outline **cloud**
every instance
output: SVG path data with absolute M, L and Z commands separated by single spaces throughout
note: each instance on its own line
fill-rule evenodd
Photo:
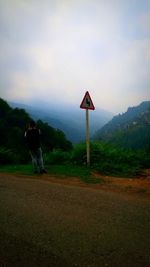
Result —
M 15 0 L 11 1 L 6 0 L 5 2 L 1 2 L 0 17 L 1 46 L 0 63 L 1 76 L 0 83 L 1 95 L 12 100 L 25 101 L 36 99 L 65 102 L 79 103 L 86 90 L 90 91 L 96 106 L 115 111 L 120 111 L 131 105 L 149 98 L 149 81 L 150 58 L 149 47 L 150 43 L 148 26 L 149 20 L 149 10 L 144 8 L 143 1 L 138 0 L 139 5 L 130 5 L 130 1 L 109 0 L 103 1 L 93 0 L 69 1 L 65 0 L 47 1 L 19 1 Z

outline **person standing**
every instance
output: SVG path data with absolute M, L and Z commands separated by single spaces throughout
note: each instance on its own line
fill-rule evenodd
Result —
M 41 131 L 36 126 L 36 124 L 34 120 L 31 120 L 28 128 L 25 132 L 25 138 L 27 145 L 28 146 L 32 161 L 33 167 L 34 174 L 35 173 L 39 173 L 39 172 L 43 174 L 43 173 L 47 173 L 47 172 L 44 167 L 42 151 L 41 146 Z

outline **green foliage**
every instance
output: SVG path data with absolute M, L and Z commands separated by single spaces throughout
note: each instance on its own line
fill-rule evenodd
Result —
M 68 178 L 73 177 L 71 178 L 76 177 L 74 178 L 79 177 L 82 182 L 90 184 L 90 183 L 94 184 L 103 182 L 102 181 L 101 179 L 98 179 L 92 176 L 91 171 L 91 169 L 86 167 L 87 166 L 79 166 L 70 164 L 66 164 L 64 165 L 51 165 L 49 169 L 49 173 L 53 175 L 59 176 L 60 179 L 60 177 L 63 178 L 64 176 L 65 180 L 68 176 Z
M 141 103 L 142 104 L 138 106 L 133 108 L 129 108 L 128 111 L 121 115 L 116 116 L 96 133 L 95 135 L 95 139 L 98 140 L 103 140 L 110 143 L 124 148 L 141 150 L 146 148 L 148 143 L 150 143 L 150 101 L 149 101 Z
M 49 165 L 47 166 L 47 170 L 49 175 L 55 176 L 56 180 L 58 176 L 58 178 L 63 180 L 64 179 L 70 179 L 70 178 L 74 179 L 79 178 L 82 182 L 90 184 L 95 184 L 104 182 L 101 180 L 103 179 L 93 177 L 91 173 L 91 170 L 85 166 L 79 166 L 73 165 L 69 163 L 70 164 L 63 164 L 55 165 L 57 164 Z M 31 164 L 26 165 L 28 164 L 23 165 L 19 164 L 16 165 L 12 164 L 14 165 L 9 164 L 11 165 L 0 165 L 0 172 L 7 172 L 11 173 L 27 175 L 31 175 L 32 171 L 32 167 Z M 35 178 L 38 178 L 37 174 L 36 173 Z
M 119 130 L 117 134 L 113 138 L 114 143 L 118 143 L 115 146 L 101 141 L 90 143 L 90 156 L 91 168 L 105 174 L 128 176 L 132 176 L 137 175 L 142 168 L 150 168 L 150 139 L 144 143 L 145 149 L 141 150 L 126 149 L 121 145 L 122 133 L 126 144 L 129 143 L 131 148 L 130 140 L 134 139 L 140 143 L 140 133 L 139 131 L 135 138 L 135 127 L 130 127 L 130 135 L 125 135 L 125 131 Z M 31 162 L 29 153 L 24 141 L 24 132 L 28 123 L 31 119 L 29 115 L 22 109 L 12 109 L 4 100 L 0 99 L 0 164 L 19 164 Z M 50 126 L 40 120 L 36 122 L 42 133 L 42 144 L 44 155 L 44 160 L 47 166 L 57 165 L 72 166 L 86 168 L 86 147 L 85 143 L 82 143 L 72 146 L 71 142 L 67 140 L 63 132 Z M 145 133 L 144 123 L 140 127 L 136 125 L 137 128 L 143 127 L 142 133 Z M 147 111 L 146 116 L 146 125 L 149 118 L 149 114 Z M 148 134 L 146 138 L 150 138 Z
M 16 157 L 14 157 L 13 152 L 9 149 L 3 148 L 5 147 L 0 147 L 0 165 L 12 164 L 13 163 L 16 161 Z
M 1 97 L 0 100 L 0 119 L 4 117 L 10 110 L 11 112 L 11 109 L 9 105 L 8 105 L 6 101 L 4 101 Z
M 15 108 L 15 109 L 11 108 L 7 103 L 7 102 L 0 98 L 0 147 L 5 148 L 2 151 L 5 155 L 1 162 L 10 163 L 10 161 L 18 163 L 26 163 L 30 160 L 28 149 L 25 144 L 24 133 L 26 129 L 28 124 L 31 119 L 24 109 Z M 54 149 L 60 149 L 64 151 L 68 151 L 72 148 L 72 144 L 66 138 L 63 132 L 57 129 L 52 128 L 48 124 L 43 122 L 39 120 L 37 123 L 38 127 L 41 129 L 42 135 L 42 140 L 43 150 L 46 152 L 52 151 Z M 9 155 L 13 156 L 11 161 L 11 159 Z M 11 155 L 10 153 L 11 150 Z M 8 158 L 8 162 L 7 161 Z
M 85 143 L 80 143 L 75 145 L 73 150 L 72 153 L 72 161 L 74 164 L 81 165 L 86 165 L 86 148 Z
M 44 161 L 47 169 L 49 169 L 49 173 L 74 176 L 78 176 L 77 171 L 78 170 L 83 181 L 90 182 L 91 178 L 90 174 L 92 170 L 96 170 L 102 174 L 118 176 L 127 177 L 133 177 L 139 174 L 140 171 L 144 168 L 150 168 L 150 155 L 149 151 L 138 151 L 128 150 L 122 149 L 105 143 L 93 142 L 90 145 L 90 155 L 91 163 L 90 167 L 86 167 L 86 147 L 84 143 L 79 144 L 75 145 L 72 151 L 63 151 L 59 149 L 55 149 L 50 152 L 44 153 Z M 1 149 L 0 156 L 0 160 L 3 159 L 3 163 L 9 162 L 9 164 L 13 163 L 15 159 L 13 156 L 12 151 Z
M 10 165 L 6 164 L 0 165 L 0 172 L 5 172 L 19 174 L 27 175 L 31 175 L 32 171 L 32 167 L 31 163 L 29 164 L 17 164 L 13 162 L 13 163 L 8 164 Z
M 27 152 L 25 148 L 24 139 L 24 133 L 26 126 L 30 119 L 29 115 L 22 109 L 12 109 L 4 100 L 0 99 L 0 115 L 1 113 L 0 120 L 0 147 L 3 147 L 6 152 L 5 154 L 5 163 L 15 162 L 22 163 L 26 162 L 28 158 L 27 156 Z M 0 161 L 3 162 L 4 160 Z M 8 158 L 8 162 L 7 161 Z
M 53 150 L 54 149 L 60 149 L 64 151 L 68 151 L 68 150 L 72 149 L 72 145 L 70 141 L 67 140 L 63 132 L 50 126 L 46 123 L 44 123 L 40 120 L 37 121 L 37 126 L 41 129 L 42 137 L 42 143 L 45 151 L 48 152 Z
M 65 164 L 71 161 L 71 153 L 69 152 L 63 151 L 59 149 L 54 149 L 53 151 L 46 153 L 45 157 L 44 158 L 45 163 L 48 165 L 53 165 L 51 164 L 55 165 L 60 164 Z
M 141 151 L 137 151 L 126 149 L 116 147 L 107 143 L 101 142 L 91 142 L 90 147 L 90 156 L 91 168 L 92 168 L 104 174 L 111 175 L 134 176 L 138 174 L 142 168 L 149 168 L 150 166 L 150 153 L 143 150 Z M 76 145 L 72 153 L 72 162 L 79 165 L 85 165 L 86 163 L 86 147 L 84 143 L 83 143 Z
M 96 155 L 97 161 L 95 161 L 95 151 L 93 154 L 92 162 L 94 167 L 98 170 L 103 172 L 107 174 L 111 174 L 119 175 L 121 174 L 127 176 L 131 176 L 135 175 L 139 172 L 142 165 L 142 158 L 136 151 L 136 154 L 133 150 L 129 150 L 112 146 L 112 145 L 107 144 L 103 144 L 99 145 L 100 144 L 94 144 Z

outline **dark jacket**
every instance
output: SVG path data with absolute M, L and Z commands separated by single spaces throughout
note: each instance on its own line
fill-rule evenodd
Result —
M 30 150 L 36 150 L 41 147 L 40 136 L 41 134 L 39 129 L 35 128 L 29 128 L 25 133 L 25 139 L 28 146 Z

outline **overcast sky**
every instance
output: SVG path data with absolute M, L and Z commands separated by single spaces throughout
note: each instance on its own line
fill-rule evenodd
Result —
M 0 96 L 6 100 L 25 103 L 30 103 L 41 100 L 58 104 L 63 103 L 68 103 L 79 106 L 86 91 L 89 91 L 94 104 L 96 108 L 102 108 L 116 113 L 125 111 L 130 106 L 134 106 L 145 100 L 150 100 L 150 0 L 0 0 Z

